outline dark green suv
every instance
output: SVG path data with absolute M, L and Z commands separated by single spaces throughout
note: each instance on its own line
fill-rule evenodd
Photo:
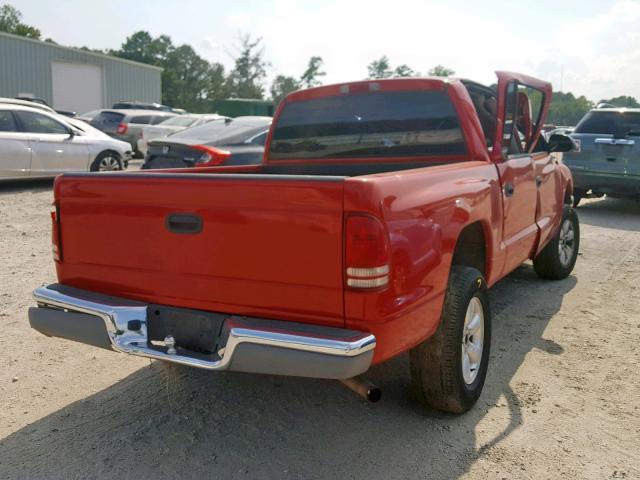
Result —
M 640 108 L 600 108 L 589 111 L 580 121 L 571 135 L 576 147 L 575 151 L 564 154 L 564 162 L 572 171 L 574 182 L 574 205 L 577 205 L 581 198 L 587 195 L 595 196 L 630 197 L 640 198 Z

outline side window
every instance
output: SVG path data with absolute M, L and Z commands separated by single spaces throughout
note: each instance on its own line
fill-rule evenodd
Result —
M 68 134 L 68 128 L 61 123 L 47 116 L 34 112 L 17 110 L 15 113 L 24 127 L 25 132 L 31 133 L 50 134 Z
M 148 116 L 136 116 L 131 118 L 130 123 L 137 124 L 150 124 L 151 122 L 151 118 L 153 117 L 146 115 Z
M 511 82 L 507 87 L 505 102 L 505 119 L 502 140 L 503 152 L 507 155 L 519 154 L 532 151 L 534 136 L 540 124 L 543 105 L 545 100 L 543 92 L 525 85 L 521 85 Z
M 15 120 L 11 111 L 7 110 L 0 110 L 0 132 L 18 132 L 17 126 Z

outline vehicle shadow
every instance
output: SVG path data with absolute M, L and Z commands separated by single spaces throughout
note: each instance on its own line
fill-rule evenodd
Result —
M 53 186 L 53 179 L 38 179 L 40 180 L 25 179 L 25 180 L 1 182 L 0 185 L 0 196 L 26 192 L 39 192 L 49 190 L 51 190 Z
M 410 380 L 407 354 L 372 369 L 369 377 L 384 390 L 381 403 L 368 404 L 335 381 L 228 373 L 214 373 L 171 367 L 155 362 L 102 391 L 67 406 L 15 432 L 0 442 L 0 471 L 8 478 L 237 478 L 459 478 L 482 455 L 521 425 L 523 403 L 519 389 L 511 384 L 514 375 L 531 349 L 539 349 L 553 356 L 563 353 L 563 347 L 543 338 L 545 327 L 561 306 L 564 295 L 577 284 L 575 276 L 556 282 L 539 281 L 530 265 L 524 265 L 494 287 L 491 293 L 494 321 L 491 364 L 484 392 L 475 408 L 463 416 L 452 416 L 424 409 L 408 395 Z M 477 438 L 478 425 L 491 408 L 509 408 L 509 423 L 500 434 L 481 446 Z M 114 369 L 118 360 L 114 353 Z
M 630 199 L 614 198 L 605 197 L 600 199 L 588 200 L 580 204 L 577 210 L 579 217 L 581 223 L 599 227 L 618 230 L 639 231 L 638 220 L 640 216 L 640 201 Z

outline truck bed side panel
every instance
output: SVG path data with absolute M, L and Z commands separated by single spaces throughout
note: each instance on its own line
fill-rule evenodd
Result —
M 370 331 L 379 339 L 374 358 L 376 364 L 416 345 L 431 335 L 438 327 L 452 259 L 458 237 L 465 226 L 480 221 L 487 243 L 485 276 L 490 285 L 501 270 L 504 254 L 500 247 L 502 216 L 501 191 L 495 166 L 486 162 L 464 162 L 450 165 L 402 172 L 401 182 L 391 173 L 348 179 L 345 188 L 345 211 L 364 211 L 384 219 L 391 242 L 390 286 L 382 291 L 366 293 L 345 289 L 345 304 L 346 326 L 353 329 Z

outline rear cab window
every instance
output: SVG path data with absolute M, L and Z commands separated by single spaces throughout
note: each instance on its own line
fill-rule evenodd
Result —
M 295 101 L 287 104 L 282 110 L 275 126 L 270 145 L 269 160 L 318 159 L 359 159 L 371 157 L 413 157 L 463 155 L 467 152 L 457 112 L 448 94 L 440 90 L 417 90 L 413 91 L 392 91 L 357 93 Z
M 636 132 L 640 131 L 640 112 L 616 111 L 603 111 L 593 110 L 586 114 L 576 127 L 573 133 L 578 134 L 604 134 L 624 136 L 631 132 Z

